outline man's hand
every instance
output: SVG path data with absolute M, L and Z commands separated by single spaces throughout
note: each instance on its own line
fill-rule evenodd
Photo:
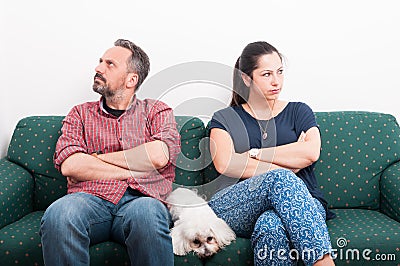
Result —
M 76 180 L 76 179 L 69 177 L 67 177 L 67 182 L 69 186 L 71 186 L 79 182 L 79 181 Z
M 68 183 L 71 184 L 75 184 L 82 181 L 105 180 L 125 180 L 131 177 L 131 174 L 129 170 L 107 163 L 94 156 L 88 154 L 82 153 L 75 153 L 67 158 L 61 165 L 61 173 L 65 176 L 69 178 Z

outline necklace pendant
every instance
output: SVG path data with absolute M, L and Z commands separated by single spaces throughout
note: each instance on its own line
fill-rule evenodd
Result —
M 268 135 L 265 131 L 262 136 L 262 137 L 264 140 L 267 139 Z

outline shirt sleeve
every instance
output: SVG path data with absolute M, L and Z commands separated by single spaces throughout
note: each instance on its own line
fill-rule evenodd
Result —
M 299 136 L 302 131 L 306 132 L 308 130 L 313 127 L 318 127 L 316 120 L 315 115 L 313 111 L 307 104 L 303 103 L 298 103 L 297 109 L 296 112 L 296 116 L 295 120 L 296 126 L 295 125 L 297 136 L 298 134 Z
M 150 127 L 151 134 L 150 141 L 158 140 L 163 141 L 168 146 L 169 152 L 169 162 L 164 168 L 171 164 L 175 164 L 177 158 L 180 152 L 180 135 L 177 129 L 177 123 L 176 123 L 172 108 L 171 108 L 166 104 L 160 101 L 157 101 L 150 105 L 151 107 L 149 113 L 148 120 Z
M 86 153 L 87 151 L 87 146 L 84 140 L 84 132 L 82 123 L 78 109 L 78 107 L 74 107 L 64 119 L 61 131 L 63 131 L 57 142 L 54 155 L 54 160 L 55 168 L 60 171 L 61 169 L 61 164 L 70 156 L 75 153 L 81 152 Z
M 209 130 L 213 129 L 214 128 L 219 128 L 224 130 L 227 131 L 227 129 L 225 125 L 224 126 L 225 121 L 224 123 L 225 120 L 222 114 L 221 115 L 221 111 L 218 111 L 214 113 L 209 125 Z

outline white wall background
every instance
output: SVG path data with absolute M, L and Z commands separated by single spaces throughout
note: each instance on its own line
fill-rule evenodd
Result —
M 400 86 L 400 44 L 398 6 L 397 1 L 342 0 L 332 1 L 304 0 L 220 1 L 183 1 L 173 0 L 156 2 L 147 0 L 135 1 L 79 1 L 28 0 L 24 1 L 1 1 L 0 14 L 0 157 L 4 156 L 14 128 L 20 118 L 31 115 L 65 115 L 73 105 L 86 101 L 98 99 L 98 95 L 91 91 L 94 69 L 100 56 L 119 38 L 130 39 L 143 48 L 151 59 L 150 77 L 167 68 L 181 63 L 199 60 L 212 61 L 232 66 L 246 43 L 264 39 L 277 47 L 289 60 L 285 86 L 281 97 L 290 100 L 307 102 L 315 111 L 344 110 L 364 110 L 391 113 L 400 121 L 400 103 L 398 93 Z M 195 96 L 200 90 L 190 86 L 185 90 L 186 95 Z M 216 93 L 214 97 L 226 102 L 226 95 Z M 168 104 L 175 106 L 176 96 L 166 99 Z M 140 91 L 140 97 L 146 97 L 146 91 Z

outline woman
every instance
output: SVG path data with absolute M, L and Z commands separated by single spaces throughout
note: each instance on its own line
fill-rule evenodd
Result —
M 218 182 L 222 188 L 211 199 L 209 204 L 218 216 L 225 220 L 239 237 L 251 237 L 255 265 L 294 265 L 299 258 L 307 265 L 334 265 L 331 255 L 332 249 L 325 220 L 336 216 L 328 210 L 326 202 L 318 188 L 312 165 L 319 157 L 321 143 L 319 130 L 312 110 L 306 104 L 298 102 L 287 102 L 278 99 L 283 85 L 283 66 L 282 57 L 276 48 L 265 42 L 255 42 L 247 45 L 235 65 L 232 101 L 231 106 L 215 113 L 210 124 L 211 151 L 216 169 L 222 175 Z

